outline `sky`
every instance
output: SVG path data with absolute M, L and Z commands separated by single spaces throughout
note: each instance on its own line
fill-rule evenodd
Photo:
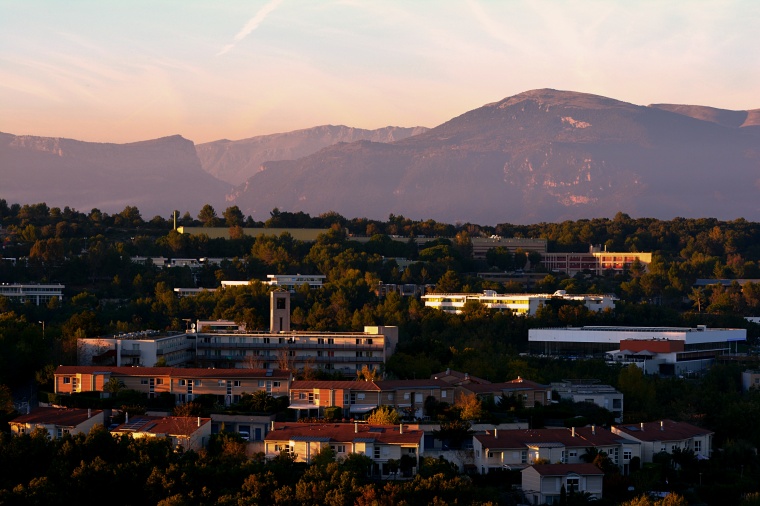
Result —
M 0 132 L 116 143 L 131 142 L 178 134 L 199 144 L 220 139 L 238 139 L 328 124 L 374 129 L 390 125 L 434 127 L 469 110 L 531 89 L 550 88 L 597 94 L 640 105 L 655 103 L 697 104 L 735 110 L 760 109 L 760 0 L 493 0 L 230 0 L 0 0 Z

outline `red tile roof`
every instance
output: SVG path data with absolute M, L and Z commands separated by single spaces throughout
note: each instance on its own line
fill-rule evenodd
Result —
M 376 383 L 371 381 L 343 380 L 320 381 L 302 380 L 298 380 L 291 383 L 291 390 L 334 389 L 375 391 L 379 391 L 380 389 Z
M 583 427 L 575 429 L 575 437 L 571 429 L 539 429 L 517 430 L 499 430 L 495 436 L 493 432 L 485 434 L 478 434 L 474 436 L 485 448 L 494 449 L 523 449 L 530 445 L 536 445 L 556 443 L 568 448 L 582 448 L 617 445 L 626 440 L 621 436 L 617 435 L 608 430 L 601 427 Z
M 63 427 L 75 427 L 86 421 L 93 416 L 100 414 L 102 410 L 77 409 L 73 408 L 65 409 L 45 407 L 40 407 L 27 414 L 22 415 L 10 421 L 10 423 L 28 424 L 55 425 Z
M 631 424 L 617 425 L 612 428 L 638 440 L 650 442 L 657 441 L 675 441 L 688 439 L 695 437 L 713 434 L 713 431 L 702 428 L 686 423 L 667 419 L 660 421 L 643 423 L 643 431 L 642 424 Z
M 275 430 L 269 432 L 265 437 L 265 441 L 285 441 L 309 439 L 349 443 L 358 439 L 365 440 L 371 439 L 383 444 L 419 444 L 423 435 L 423 431 L 410 429 L 405 425 L 401 434 L 398 425 L 388 426 L 382 426 L 363 424 L 316 424 L 294 423 L 275 423 Z
M 145 432 L 158 435 L 183 436 L 189 436 L 196 432 L 202 426 L 211 422 L 211 418 L 185 417 L 177 417 L 171 416 L 167 417 L 140 415 L 127 422 L 120 425 L 111 432 L 126 434 L 126 433 Z
M 431 379 L 440 379 L 451 384 L 456 384 L 465 381 L 472 383 L 488 384 L 490 381 L 481 378 L 457 371 L 449 369 L 445 371 L 431 375 Z

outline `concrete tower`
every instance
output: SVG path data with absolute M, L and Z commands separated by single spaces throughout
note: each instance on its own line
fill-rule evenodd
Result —
M 270 293 L 270 332 L 275 333 L 283 331 L 290 331 L 290 292 L 286 290 L 281 291 L 275 290 Z

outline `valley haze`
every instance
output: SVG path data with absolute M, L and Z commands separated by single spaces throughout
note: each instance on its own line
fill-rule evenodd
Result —
M 234 141 L 222 140 L 197 145 L 179 135 L 126 144 L 94 143 L 68 139 L 0 134 L 0 197 L 10 202 L 37 203 L 116 213 L 128 206 L 137 206 L 145 218 L 170 215 L 174 209 L 194 215 L 208 202 L 220 213 L 233 204 L 257 220 L 267 220 L 272 209 L 318 215 L 332 210 L 345 216 L 385 220 L 391 213 L 413 219 L 485 224 L 550 222 L 612 216 L 618 212 L 661 219 L 707 217 L 760 220 L 760 109 L 733 111 L 705 106 L 670 104 L 637 105 L 597 95 L 549 89 L 530 90 L 469 111 L 435 127 L 390 127 L 374 130 L 328 125 Z

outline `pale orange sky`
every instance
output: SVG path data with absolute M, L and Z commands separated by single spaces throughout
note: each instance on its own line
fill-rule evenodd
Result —
M 108 2 L 97 0 L 68 2 L 33 0 L 0 0 L 0 132 L 122 143 L 178 134 L 199 143 L 225 138 L 236 139 L 327 124 L 374 128 L 390 125 L 432 127 L 479 106 L 534 88 L 552 88 L 594 93 L 642 105 L 664 102 L 698 104 L 730 109 L 760 109 L 760 48 L 755 35 L 760 22 L 760 2 L 745 0 L 671 2 L 653 1 L 525 1 L 306 1 L 282 0 L 209 2 L 187 0 Z

